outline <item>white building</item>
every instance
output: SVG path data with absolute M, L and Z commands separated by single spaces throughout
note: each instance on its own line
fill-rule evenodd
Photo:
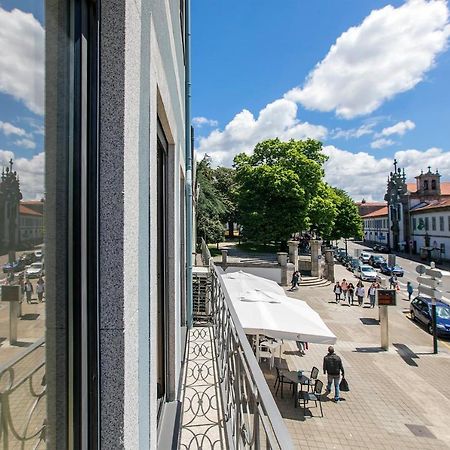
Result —
M 389 231 L 388 224 L 388 210 L 387 206 L 382 206 L 382 207 L 363 216 L 362 217 L 363 222 L 364 238 L 364 242 L 372 245 L 377 244 L 387 246 L 388 244 L 388 235 Z

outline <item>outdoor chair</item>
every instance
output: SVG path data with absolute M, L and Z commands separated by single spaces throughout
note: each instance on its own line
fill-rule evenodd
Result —
M 321 417 L 323 417 L 323 412 L 321 403 L 321 399 L 323 386 L 323 382 L 319 380 L 316 380 L 313 392 L 303 391 L 299 393 L 299 400 L 303 401 L 303 411 L 305 416 L 306 410 L 306 404 L 310 401 L 315 401 L 315 407 L 317 407 L 317 402 L 319 402 Z
M 294 393 L 294 388 L 295 384 L 291 381 L 285 378 L 283 374 L 283 370 L 278 368 L 279 367 L 275 366 L 277 374 L 274 386 L 275 389 L 276 387 L 275 394 L 276 396 L 281 385 L 281 398 L 283 398 L 283 388 L 284 384 L 290 385 L 291 386 L 292 394 L 293 397 Z
M 306 384 L 308 385 L 308 391 L 310 387 L 311 389 L 311 391 L 313 391 L 315 384 L 315 383 L 318 378 L 319 374 L 319 370 L 318 368 L 314 366 L 311 370 L 310 376 Z

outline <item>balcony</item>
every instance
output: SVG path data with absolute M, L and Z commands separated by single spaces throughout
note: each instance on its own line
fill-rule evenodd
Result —
M 255 357 L 247 337 L 239 321 L 227 291 L 214 265 L 211 265 L 209 278 L 203 282 L 208 294 L 203 296 L 204 302 L 194 303 L 194 325 L 189 334 L 184 386 L 182 399 L 183 405 L 183 414 L 181 436 L 181 448 L 188 449 L 228 448 L 265 449 L 294 449 L 289 433 Z M 207 253 L 204 259 L 205 263 L 210 264 Z

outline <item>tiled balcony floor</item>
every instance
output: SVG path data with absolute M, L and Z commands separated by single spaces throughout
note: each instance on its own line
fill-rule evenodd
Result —
M 189 331 L 185 377 L 183 389 L 183 412 L 180 449 L 200 449 L 204 450 L 225 448 L 223 421 L 216 358 L 213 341 L 213 327 L 206 325 L 194 327 Z

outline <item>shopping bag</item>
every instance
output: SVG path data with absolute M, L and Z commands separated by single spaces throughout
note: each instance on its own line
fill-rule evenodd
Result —
M 340 391 L 347 392 L 350 390 L 349 387 L 347 380 L 343 377 L 339 385 Z

